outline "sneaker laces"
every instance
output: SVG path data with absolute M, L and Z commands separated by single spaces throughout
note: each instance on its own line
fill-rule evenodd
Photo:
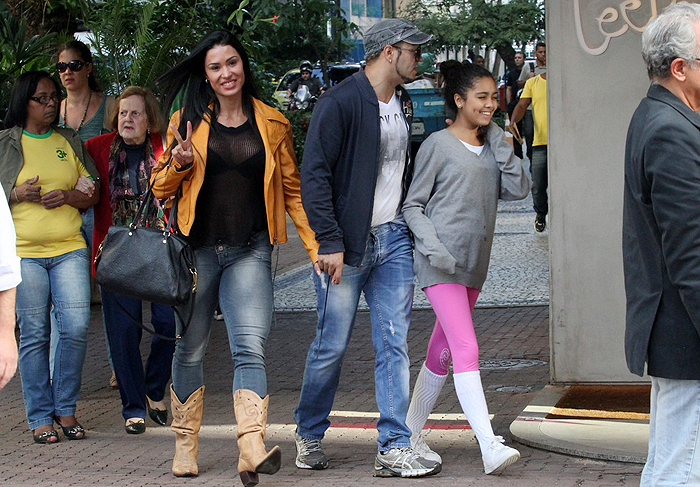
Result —
M 410 467 L 412 466 L 412 462 L 419 457 L 419 454 L 411 448 L 406 447 L 404 448 L 397 448 L 390 450 L 387 454 L 394 450 L 398 450 L 399 454 L 398 454 L 397 458 L 392 461 L 392 466 L 402 466 L 407 465 Z
M 302 456 L 306 456 L 310 454 L 318 451 L 322 451 L 321 445 L 321 441 L 316 439 L 309 439 L 301 438 L 302 442 L 299 442 L 299 454 Z

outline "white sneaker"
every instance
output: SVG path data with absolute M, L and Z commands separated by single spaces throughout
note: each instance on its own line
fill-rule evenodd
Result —
M 520 457 L 519 451 L 503 444 L 505 440 L 500 436 L 496 436 L 489 446 L 485 453 L 483 453 L 482 458 L 484 465 L 485 474 L 499 474 L 505 470 L 509 466 L 516 462 Z
M 440 455 L 431 449 L 426 443 L 425 439 L 431 431 L 430 429 L 424 431 L 417 435 L 411 435 L 411 445 L 414 451 L 420 456 L 430 461 L 440 464 L 442 464 L 442 460 Z

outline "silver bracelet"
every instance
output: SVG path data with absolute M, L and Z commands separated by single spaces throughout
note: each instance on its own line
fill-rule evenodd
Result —
M 16 189 L 16 187 L 13 187 L 13 191 L 16 201 L 16 202 L 20 202 L 20 201 L 17 194 Z

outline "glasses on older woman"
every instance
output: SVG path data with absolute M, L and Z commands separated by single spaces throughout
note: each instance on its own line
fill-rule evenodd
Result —
M 37 102 L 43 105 L 48 105 L 50 101 L 55 101 L 53 102 L 59 103 L 61 99 L 60 95 L 56 94 L 51 94 L 53 95 L 44 95 L 39 97 L 33 96 L 29 97 L 29 99 Z
M 60 73 L 64 73 L 68 68 L 73 72 L 77 72 L 83 69 L 83 68 L 87 63 L 80 60 L 72 60 L 68 63 L 62 62 L 57 62 L 56 65 L 57 71 Z

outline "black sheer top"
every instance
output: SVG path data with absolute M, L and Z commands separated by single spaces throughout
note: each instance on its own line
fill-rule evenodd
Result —
M 267 229 L 267 221 L 264 200 L 265 151 L 261 136 L 248 121 L 238 127 L 227 127 L 215 121 L 212 124 L 208 142 L 205 176 L 197 199 L 194 222 L 190 232 L 190 241 L 195 246 L 213 246 L 219 244 L 226 244 L 236 246 L 248 244 L 250 237 L 254 234 Z

